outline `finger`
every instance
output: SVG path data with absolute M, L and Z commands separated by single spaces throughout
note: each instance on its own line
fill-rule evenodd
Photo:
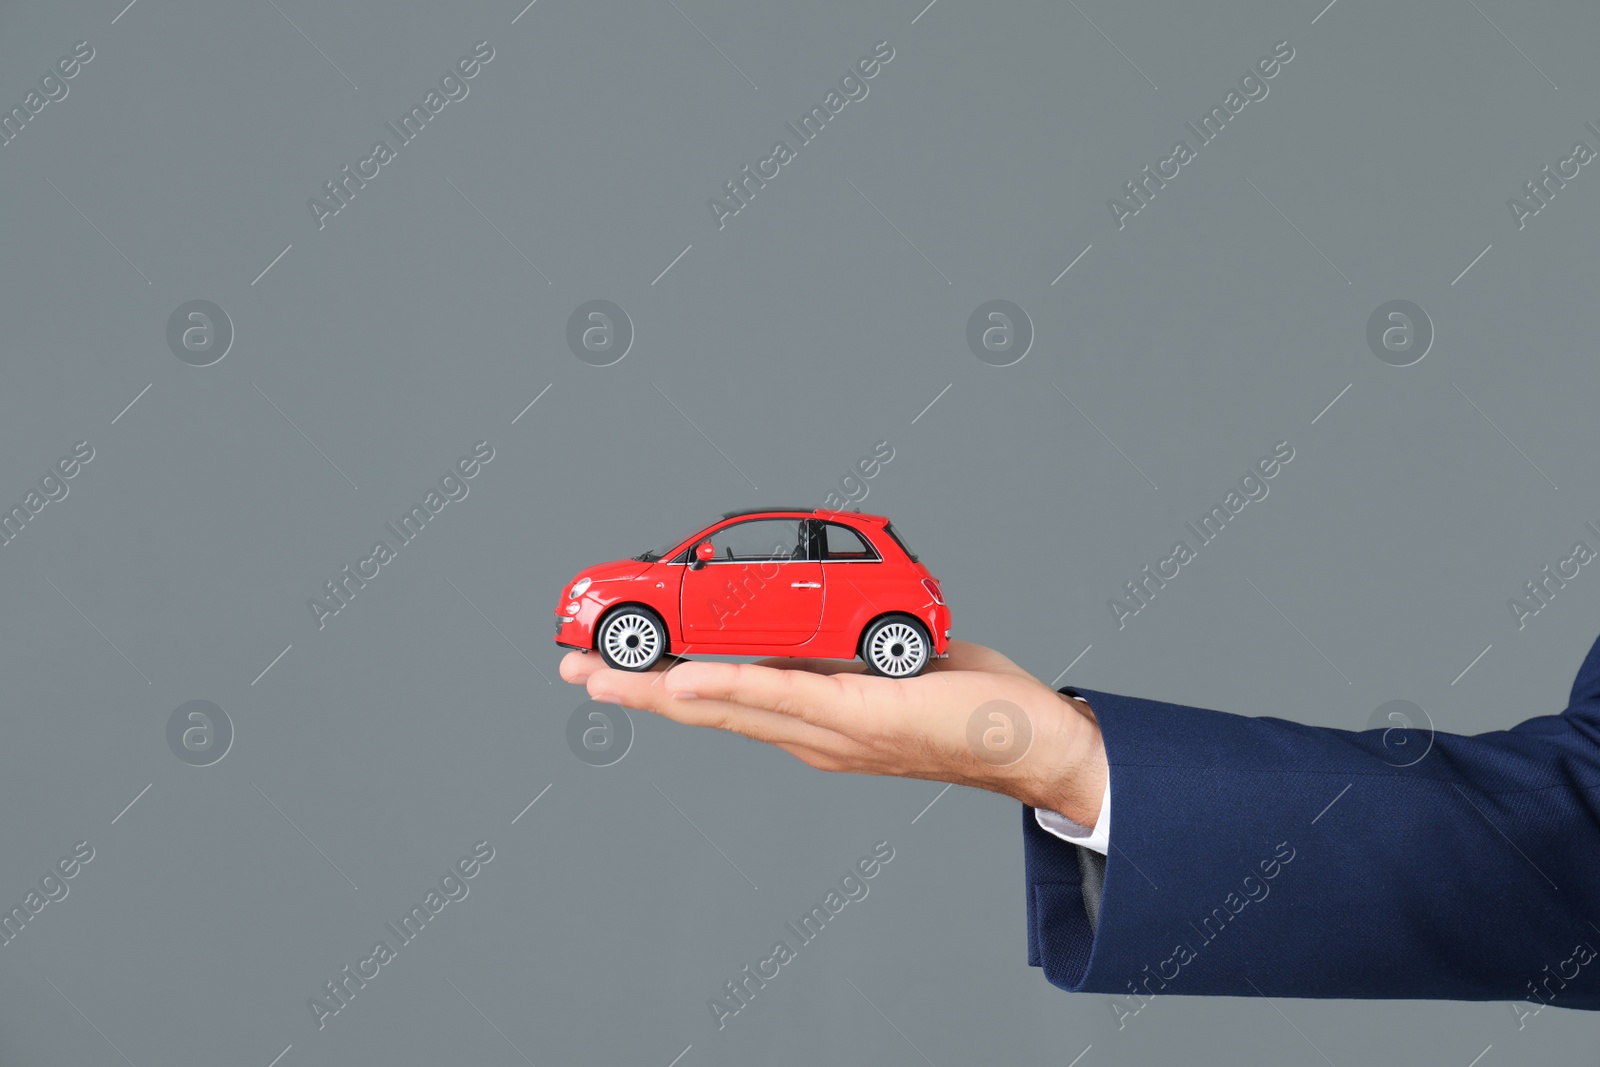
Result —
M 856 765 L 833 754 L 799 744 L 789 743 L 776 743 L 775 747 L 779 748 L 815 769 L 831 772 L 845 772 L 853 770 Z
M 596 672 L 603 669 L 609 669 L 599 654 L 580 650 L 574 650 L 567 653 L 560 662 L 559 669 L 564 680 L 573 683 L 583 683 Z M 681 663 L 690 662 L 684 658 L 670 654 L 663 654 L 657 662 L 645 671 L 636 673 L 647 675 L 662 673 Z
M 592 698 L 658 714 L 682 724 L 724 730 L 765 742 L 800 744 L 818 751 L 841 754 L 851 745 L 846 739 L 833 732 L 791 716 L 727 701 L 700 698 L 668 691 L 658 684 L 661 676 L 651 677 L 652 672 L 622 672 L 606 668 L 592 676 L 588 686 Z
M 786 669 L 806 671 L 816 674 L 827 675 L 852 673 L 863 674 L 867 671 L 866 665 L 858 660 L 774 657 L 757 660 L 755 665 L 778 669 Z
M 597 654 L 574 650 L 566 653 L 560 661 L 558 669 L 561 677 L 569 683 L 580 684 L 586 681 L 589 676 L 604 665 Z
M 789 716 L 848 736 L 858 734 L 905 704 L 901 681 L 847 672 L 823 674 L 748 664 L 696 662 L 684 665 L 671 673 L 666 686 L 672 692 L 693 692 L 701 698 L 724 701 Z
M 971 642 L 952 639 L 947 646 L 947 657 L 931 661 L 931 670 L 969 670 L 1026 675 L 1025 671 L 1003 654 L 993 649 Z

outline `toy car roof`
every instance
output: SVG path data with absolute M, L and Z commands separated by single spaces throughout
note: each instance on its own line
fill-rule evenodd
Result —
M 885 516 L 862 513 L 858 510 L 847 511 L 818 507 L 765 507 L 730 511 L 722 514 L 719 520 L 725 520 L 755 515 L 795 513 L 811 516 L 844 516 L 855 519 L 868 521 L 880 525 L 887 524 L 890 520 Z

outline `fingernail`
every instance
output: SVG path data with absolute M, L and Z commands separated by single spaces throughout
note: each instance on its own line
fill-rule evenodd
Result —
M 680 691 L 673 694 L 675 699 L 697 699 L 698 695 L 695 693 L 690 691 Z
M 590 697 L 595 702 L 620 705 L 622 702 L 620 698 L 611 694 L 597 694 Z

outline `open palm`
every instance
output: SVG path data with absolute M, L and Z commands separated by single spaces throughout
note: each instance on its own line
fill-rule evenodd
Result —
M 1097 724 L 1087 704 L 1058 693 L 995 650 L 969 642 L 951 641 L 947 658 L 934 660 L 921 676 L 896 680 L 868 674 L 858 661 L 777 658 L 742 664 L 674 659 L 641 674 L 607 668 L 598 655 L 572 651 L 560 663 L 564 680 L 586 685 L 590 698 L 656 713 L 678 722 L 732 731 L 774 745 L 821 770 L 939 780 L 992 790 L 1092 826 L 1097 817 L 1108 771 Z

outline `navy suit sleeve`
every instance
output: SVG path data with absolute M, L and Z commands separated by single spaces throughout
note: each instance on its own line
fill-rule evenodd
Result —
M 1600 722 L 1600 645 L 1597 641 L 1580 668 L 1566 712 L 1529 719 L 1509 729 L 1472 736 L 1376 730 L 1353 732 L 1231 714 L 1079 688 L 1100 724 L 1109 759 L 1115 821 L 1096 924 L 1088 920 L 1076 848 L 1039 828 L 1031 808 L 1023 807 L 1029 962 L 1061 989 L 1116 994 L 1128 1012 L 1156 994 L 1537 1001 L 1600 1010 Z

